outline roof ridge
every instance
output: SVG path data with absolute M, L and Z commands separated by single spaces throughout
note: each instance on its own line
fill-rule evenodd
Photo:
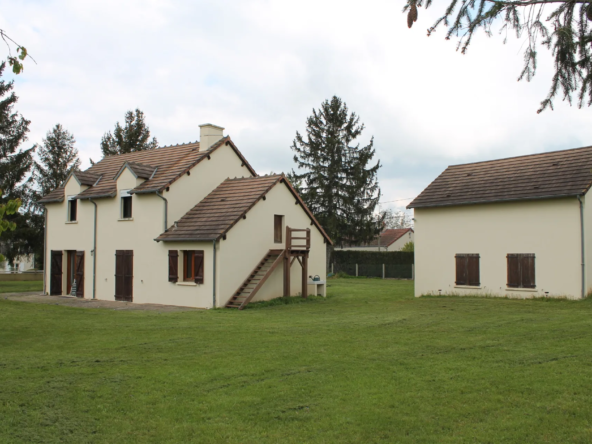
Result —
M 592 146 L 584 146 L 584 147 L 564 149 L 557 150 L 544 152 L 540 153 L 534 153 L 517 156 L 513 156 L 501 158 L 482 161 L 464 163 L 448 165 L 448 168 L 469 165 L 483 164 L 485 163 L 498 162 L 506 160 L 512 160 L 531 157 L 536 156 L 541 156 L 553 154 L 562 153 L 573 151 L 588 149 L 592 149 Z

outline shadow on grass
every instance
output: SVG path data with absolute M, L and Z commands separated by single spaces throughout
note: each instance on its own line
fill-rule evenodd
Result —
M 280 297 L 266 301 L 250 302 L 244 309 L 259 309 L 277 306 L 289 305 L 307 303 L 315 303 L 322 302 L 326 300 L 326 298 L 319 296 L 308 296 L 307 298 L 303 298 L 299 296 L 292 297 Z

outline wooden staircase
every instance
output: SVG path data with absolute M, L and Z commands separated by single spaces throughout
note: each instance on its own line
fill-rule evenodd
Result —
M 225 306 L 227 308 L 235 308 L 242 310 L 252 299 L 257 293 L 278 265 L 283 262 L 285 255 L 285 250 L 269 250 L 264 257 L 230 299 Z

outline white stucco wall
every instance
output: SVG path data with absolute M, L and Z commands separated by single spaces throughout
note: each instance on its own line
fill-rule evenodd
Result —
M 551 296 L 566 296 L 570 298 L 579 298 L 581 294 L 581 268 L 579 204 L 576 198 L 565 198 L 548 200 L 432 208 L 428 209 L 415 209 L 415 295 L 438 294 L 475 294 L 518 297 Z M 506 257 L 507 253 L 535 253 L 535 267 L 536 289 L 507 289 L 507 268 Z M 456 253 L 478 253 L 480 257 L 480 288 L 455 287 L 455 257 Z M 592 223 L 592 217 L 587 220 Z
M 229 232 L 226 240 L 220 241 L 219 261 L 220 273 L 219 299 L 221 304 L 225 304 L 270 249 L 285 249 L 285 226 L 302 229 L 311 228 L 311 248 L 309 256 L 308 271 L 309 276 L 319 275 L 322 280 L 326 280 L 326 247 L 323 236 L 317 228 L 311 224 L 310 219 L 300 205 L 295 205 L 295 199 L 285 184 L 279 183 L 267 195 L 265 200 L 260 200 L 247 214 L 247 218 L 239 221 Z M 254 298 L 253 301 L 272 299 L 283 295 L 283 269 L 281 263 Z M 291 267 L 291 295 L 298 295 L 301 291 L 301 267 L 297 260 Z M 274 243 L 274 215 L 284 215 L 284 229 L 281 244 Z
M 139 182 L 127 168 L 117 180 L 118 197 L 95 199 L 98 207 L 97 220 L 96 299 L 114 300 L 115 286 L 115 250 L 134 250 L 133 302 L 142 303 L 156 303 L 207 308 L 212 306 L 212 243 L 204 242 L 165 244 L 153 241 L 164 229 L 164 201 L 154 194 L 132 195 L 132 220 L 120 220 L 121 205 L 119 191 L 134 188 Z M 54 203 L 46 205 L 48 217 L 47 231 L 46 286 L 49 293 L 51 276 L 50 261 L 52 250 L 64 251 L 62 292 L 66 293 L 66 250 L 85 251 L 85 298 L 92 298 L 93 259 L 92 255 L 94 206 L 90 201 L 79 201 L 77 223 L 67 223 L 67 196 L 79 194 L 83 190 L 73 177 L 66 186 L 65 192 L 66 198 L 63 203 Z M 224 146 L 213 153 L 210 160 L 205 159 L 191 170 L 191 174 L 179 178 L 163 196 L 168 199 L 169 225 L 179 218 L 228 177 L 240 177 L 252 175 L 246 167 L 241 167 L 241 161 L 230 147 Z M 204 285 L 193 285 L 168 283 L 168 249 L 181 250 L 204 250 Z

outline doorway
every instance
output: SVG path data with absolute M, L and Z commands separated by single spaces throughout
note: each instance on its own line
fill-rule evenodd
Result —
M 133 302 L 133 250 L 116 250 L 115 275 L 115 301 L 122 301 Z

